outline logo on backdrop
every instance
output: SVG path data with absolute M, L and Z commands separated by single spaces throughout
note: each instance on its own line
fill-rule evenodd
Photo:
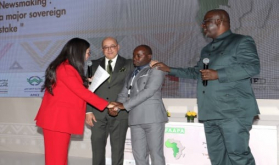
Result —
M 8 79 L 0 79 L 0 94 L 7 94 L 8 92 Z
M 173 127 L 166 127 L 165 129 L 165 133 L 182 134 L 185 134 L 185 128 Z
M 32 76 L 29 78 L 27 78 L 27 82 L 31 85 L 34 86 L 38 86 L 43 80 L 38 76 Z
M 180 140 L 174 139 L 167 139 L 165 142 L 165 146 L 170 149 L 171 149 L 173 153 L 172 155 L 176 160 L 180 159 L 180 158 L 183 154 L 184 148 L 185 150 L 185 146 L 183 146 Z
M 0 87 L 8 87 L 8 79 L 1 79 L 0 82 Z
M 167 137 L 165 142 L 165 146 L 169 151 L 166 152 L 168 153 L 172 153 L 172 156 L 177 160 L 184 156 L 183 152 L 185 149 L 185 147 L 181 141 L 181 139 L 177 137 L 177 138 L 165 136 Z M 166 135 L 169 134 L 179 134 L 184 135 L 185 133 L 185 128 L 181 127 L 166 127 L 165 130 Z
M 37 76 L 32 76 L 28 78 L 27 77 L 27 81 L 30 86 L 31 86 L 33 87 L 24 88 L 24 92 L 27 93 L 29 93 L 29 96 L 34 97 L 38 97 L 42 94 L 41 89 L 41 85 L 43 81 L 43 79 L 41 77 Z

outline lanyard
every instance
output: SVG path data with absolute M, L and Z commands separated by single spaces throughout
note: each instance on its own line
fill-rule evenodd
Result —
M 130 97 L 130 93 L 131 93 L 132 86 L 135 76 L 136 75 L 134 75 L 131 81 L 130 85 L 128 89 L 128 99 Z

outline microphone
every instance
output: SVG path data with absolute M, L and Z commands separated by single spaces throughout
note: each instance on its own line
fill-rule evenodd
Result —
M 208 58 L 204 58 L 203 60 L 204 66 L 203 64 L 203 69 L 208 69 L 208 65 L 210 60 Z M 207 86 L 208 81 L 207 80 L 203 80 L 203 86 Z
M 87 73 L 87 77 L 90 78 L 92 77 L 92 72 L 91 68 L 92 64 L 92 61 L 87 61 L 87 68 L 88 66 Z

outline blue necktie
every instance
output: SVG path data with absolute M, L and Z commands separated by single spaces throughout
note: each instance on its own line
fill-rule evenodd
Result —
M 140 72 L 140 68 L 136 67 L 136 68 L 134 72 L 134 76 L 135 76 Z

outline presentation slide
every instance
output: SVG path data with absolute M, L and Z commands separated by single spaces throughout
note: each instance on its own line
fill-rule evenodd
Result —
M 279 0 L 213 0 L 209 1 L 201 0 L 62 0 L 0 0 L 0 97 L 42 97 L 41 87 L 44 81 L 44 72 L 49 64 L 59 53 L 66 42 L 73 37 L 85 38 L 91 45 L 91 59 L 96 59 L 103 56 L 101 46 L 102 41 L 105 37 L 112 36 L 118 40 L 120 47 L 119 55 L 128 58 L 132 58 L 133 49 L 140 44 L 149 45 L 153 51 L 153 59 L 163 62 L 172 67 L 190 67 L 195 66 L 200 57 L 201 49 L 212 40 L 203 36 L 201 26 L 204 14 L 209 10 L 217 8 L 224 9 L 231 15 L 231 32 L 252 36 L 255 40 L 261 63 L 261 73 L 250 79 L 257 99 L 279 99 L 279 71 L 278 67 L 279 61 L 279 31 L 278 27 Z M 166 76 L 163 88 L 163 98 L 196 98 L 197 81 L 193 80 Z

